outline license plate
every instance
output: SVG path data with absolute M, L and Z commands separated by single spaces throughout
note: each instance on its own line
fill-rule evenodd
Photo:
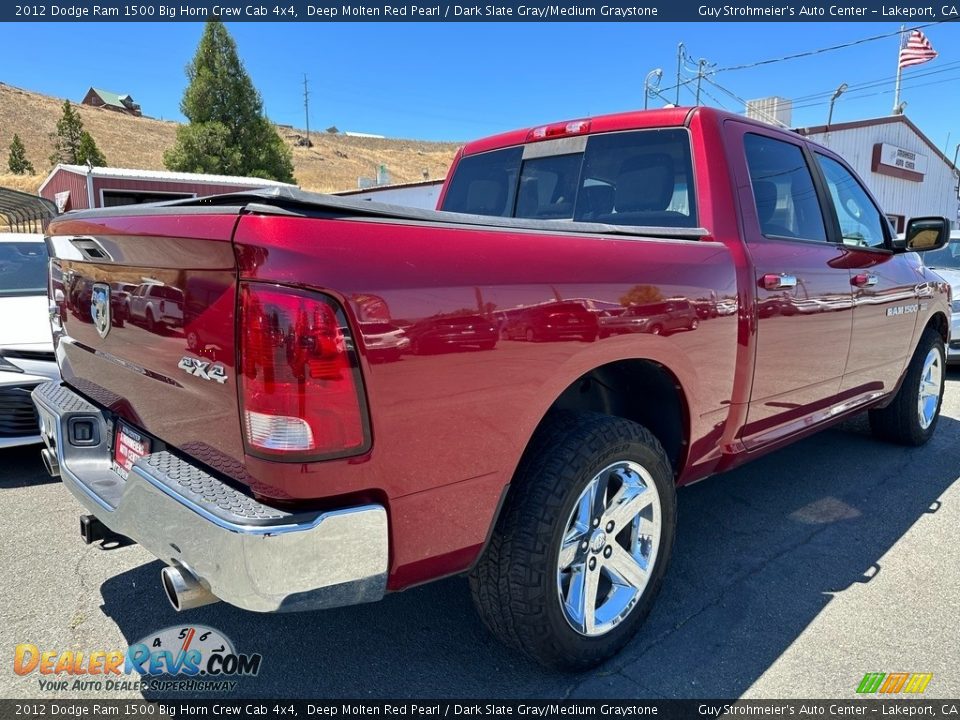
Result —
M 151 440 L 122 423 L 117 422 L 113 456 L 113 469 L 122 479 L 127 479 L 130 471 L 136 460 L 151 453 Z

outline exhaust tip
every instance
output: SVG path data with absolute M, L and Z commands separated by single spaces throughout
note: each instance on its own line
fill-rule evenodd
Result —
M 181 567 L 167 566 L 161 570 L 161 582 L 167 598 L 174 610 L 179 612 L 218 602 L 218 598 L 202 585 L 196 577 Z
M 60 470 L 58 461 L 56 455 L 49 449 L 43 449 L 41 452 L 41 457 L 45 467 L 50 476 L 55 478 L 60 476 Z

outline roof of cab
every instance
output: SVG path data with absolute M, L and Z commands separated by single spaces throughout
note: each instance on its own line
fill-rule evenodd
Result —
M 675 107 L 658 109 L 633 111 L 590 117 L 572 119 L 564 122 L 590 121 L 589 134 L 629 130 L 674 127 L 681 127 L 689 124 L 695 115 L 717 122 L 732 119 L 766 128 L 771 126 L 732 112 L 705 106 L 697 107 Z M 480 139 L 467 143 L 461 151 L 464 156 L 485 152 L 526 143 L 529 132 L 542 125 L 514 130 Z M 560 123 L 546 123 L 550 125 Z
M 591 124 L 589 134 L 622 130 L 683 126 L 691 112 L 698 109 L 687 107 L 676 107 L 641 111 L 633 111 L 575 119 L 576 120 L 589 120 Z M 525 143 L 530 132 L 539 125 L 514 130 L 469 142 L 463 148 L 464 156 Z

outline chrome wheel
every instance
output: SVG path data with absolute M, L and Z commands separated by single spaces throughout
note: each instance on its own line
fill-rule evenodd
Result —
M 578 499 L 567 522 L 557 561 L 557 583 L 563 614 L 570 626 L 583 636 L 600 636 L 610 631 L 627 617 L 642 596 L 652 574 L 661 541 L 661 515 L 660 500 L 656 485 L 650 473 L 636 462 L 621 461 L 605 467 L 592 479 Z
M 943 379 L 942 357 L 938 347 L 933 347 L 928 353 L 921 373 L 918 400 L 919 423 L 922 429 L 929 428 L 936 416 L 941 394 Z

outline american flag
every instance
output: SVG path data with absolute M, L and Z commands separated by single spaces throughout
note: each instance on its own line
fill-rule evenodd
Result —
M 899 57 L 899 69 L 921 64 L 932 60 L 939 55 L 933 48 L 928 38 L 919 30 L 914 30 L 908 36 L 904 36 L 901 45 Z

